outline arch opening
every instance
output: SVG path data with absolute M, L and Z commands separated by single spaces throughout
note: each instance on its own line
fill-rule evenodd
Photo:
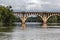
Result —
M 53 16 L 49 16 L 47 20 L 47 23 L 60 23 L 60 15 L 51 15 Z
M 27 19 L 26 18 L 26 22 L 38 22 L 42 23 L 43 21 L 41 17 L 37 15 L 29 15 Z
M 25 22 L 29 24 L 27 25 L 26 23 L 26 28 L 27 27 L 42 27 L 42 25 L 43 21 L 41 17 L 37 15 L 33 15 L 32 17 L 30 14 L 26 20 L 27 21 Z

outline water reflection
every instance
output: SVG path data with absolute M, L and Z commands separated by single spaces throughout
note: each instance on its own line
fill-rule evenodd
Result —
M 49 29 L 41 28 L 41 27 L 49 27 L 48 25 L 50 25 L 50 27 L 53 27 L 54 26 L 54 27 L 58 25 L 58 27 L 60 27 L 59 25 L 60 25 L 60 24 L 51 24 L 50 23 L 46 25 L 46 24 L 45 24 L 42 26 L 42 24 L 38 24 L 38 23 L 34 24 L 33 23 L 32 24 L 24 24 L 22 25 L 19 23 L 19 24 L 15 24 L 15 26 L 2 26 L 0 27 L 0 40 L 55 40 L 56 39 L 56 40 L 59 40 L 60 39 L 60 29 L 57 28 L 53 28 L 51 29 L 51 28 L 48 28 Z M 23 30 L 21 29 L 21 26 L 22 26 L 22 28 L 27 28 Z M 51 25 L 53 25 L 53 26 L 51 26 Z M 54 25 L 55 25 L 55 26 Z
M 2 32 L 0 32 L 0 40 L 11 40 L 11 37 L 10 33 Z
M 12 40 L 12 39 L 11 35 L 12 37 L 11 33 L 12 33 L 14 28 L 16 27 L 12 25 L 13 26 L 9 26 L 5 25 L 6 26 L 3 25 L 1 26 L 0 27 L 0 40 Z
M 43 24 L 42 26 L 43 28 L 47 28 L 49 26 L 47 24 Z
M 14 27 L 15 26 L 1 26 L 0 28 L 0 32 L 12 32 L 12 31 Z
M 26 24 L 21 24 L 21 29 L 26 29 Z

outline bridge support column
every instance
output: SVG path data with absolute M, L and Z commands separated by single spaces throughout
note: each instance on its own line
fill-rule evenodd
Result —
M 42 27 L 45 28 L 47 28 L 47 23 L 45 23 L 47 22 L 43 23 Z
M 27 17 L 20 17 L 21 21 L 22 30 L 23 29 L 27 28 L 26 27 L 25 20 L 26 22 Z
M 43 28 L 47 28 L 47 17 L 43 17 Z

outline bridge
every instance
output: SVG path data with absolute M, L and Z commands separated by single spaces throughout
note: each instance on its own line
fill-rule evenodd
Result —
M 40 16 L 43 21 L 43 25 L 45 26 L 42 27 L 47 27 L 47 20 L 52 16 L 56 16 L 54 15 L 60 16 L 60 12 L 14 12 L 15 17 L 16 16 L 19 16 L 22 22 L 21 23 L 21 24 L 25 24 L 25 22 L 30 15 L 33 15 Z

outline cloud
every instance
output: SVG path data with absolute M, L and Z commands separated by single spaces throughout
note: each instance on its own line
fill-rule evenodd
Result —
M 46 4 L 49 2 L 44 2 L 40 0 L 32 0 L 34 1 L 31 0 L 27 2 L 26 9 L 29 10 L 39 10 L 40 9 L 41 11 L 42 7 L 41 5 L 45 3 Z
M 8 6 L 7 5 L 9 6 L 10 4 L 12 7 L 12 9 L 22 11 L 51 11 L 55 10 L 55 11 L 60 10 L 60 0 L 0 0 L 0 5 Z M 56 10 L 56 9 L 57 9 L 58 10 Z

